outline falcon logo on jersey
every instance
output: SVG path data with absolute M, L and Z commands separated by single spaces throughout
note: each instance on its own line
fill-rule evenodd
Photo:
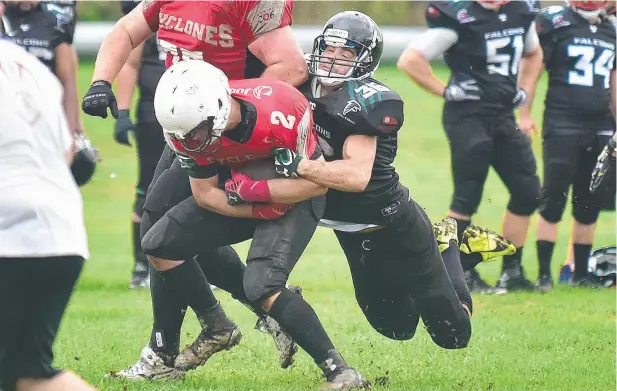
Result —
M 469 15 L 468 10 L 464 8 L 460 10 L 459 10 L 456 15 L 457 20 L 462 24 L 469 23 L 474 21 L 477 19 L 473 16 Z
M 355 100 L 349 100 L 344 108 L 343 113 L 344 116 L 351 112 L 360 112 L 362 109 L 359 103 Z
M 570 22 L 564 19 L 565 18 L 561 15 L 557 15 L 552 19 L 552 23 L 555 28 L 563 27 L 571 25 L 570 24 Z

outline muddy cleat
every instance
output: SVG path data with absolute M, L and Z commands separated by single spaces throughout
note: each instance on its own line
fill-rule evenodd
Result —
M 469 291 L 472 293 L 474 293 L 500 295 L 508 293 L 506 289 L 493 287 L 491 286 L 483 280 L 475 269 L 470 269 L 463 272 Z
M 457 230 L 457 223 L 455 219 L 448 217 L 441 221 L 433 224 L 433 229 L 434 235 L 438 243 L 440 254 L 450 247 L 450 242 L 453 241 L 458 245 Z
M 210 331 L 205 328 L 191 345 L 187 345 L 183 351 L 176 357 L 174 366 L 181 371 L 188 371 L 196 368 L 206 363 L 207 360 L 216 353 L 225 350 L 229 350 L 238 344 L 242 337 L 239 327 L 234 324 L 235 327 L 231 329 L 225 329 L 217 331 Z
M 505 289 L 509 291 L 533 291 L 535 288 L 534 284 L 526 278 L 522 265 L 517 267 L 509 268 L 502 271 L 502 273 L 496 285 L 497 288 L 501 288 Z
M 592 289 L 602 289 L 606 287 L 600 283 L 600 282 L 596 280 L 590 275 L 589 275 L 582 278 L 572 280 L 570 284 L 570 286 L 575 288 Z
M 129 380 L 148 380 L 152 381 L 161 380 L 173 380 L 182 379 L 186 373 L 173 367 L 173 359 L 168 359 L 161 354 L 158 354 L 148 346 L 142 350 L 140 359 L 137 363 L 126 369 L 119 371 L 110 373 L 111 377 Z
M 459 246 L 461 251 L 466 254 L 478 253 L 482 256 L 482 261 L 485 262 L 495 258 L 507 255 L 512 255 L 516 253 L 516 247 L 502 236 L 490 230 L 475 225 L 471 225 L 465 229 L 461 242 Z
M 538 292 L 543 293 L 550 293 L 553 289 L 554 284 L 553 283 L 552 277 L 549 273 L 545 275 L 541 275 L 536 282 L 535 290 Z
M 285 331 L 284 331 L 276 320 L 268 316 L 261 316 L 256 323 L 255 329 L 265 333 L 269 333 L 273 338 L 279 353 L 280 366 L 284 369 L 288 368 L 295 362 L 293 357 L 298 350 L 298 346 L 290 335 Z M 289 286 L 288 290 L 302 297 L 302 288 L 298 286 Z
M 319 364 L 327 380 L 325 384 L 320 389 L 321 391 L 330 390 L 345 390 L 368 389 L 371 387 L 370 382 L 361 374 L 356 370 L 348 365 L 336 350 L 330 350 L 328 353 L 329 358 Z

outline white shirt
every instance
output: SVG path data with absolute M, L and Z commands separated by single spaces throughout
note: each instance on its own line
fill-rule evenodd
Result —
M 64 155 L 72 146 L 73 138 L 68 126 L 62 104 L 63 90 L 57 78 L 38 60 L 21 48 L 7 40 L 0 39 L 0 257 L 43 257 L 77 255 L 85 258 L 89 257 L 83 214 L 82 198 Z

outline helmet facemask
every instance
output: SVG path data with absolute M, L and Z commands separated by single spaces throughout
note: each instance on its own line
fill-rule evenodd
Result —
M 217 152 L 222 145 L 221 132 L 213 130 L 214 117 L 209 117 L 203 121 L 196 127 L 187 133 L 177 132 L 170 132 L 173 138 L 181 142 L 182 146 L 186 151 L 194 153 L 213 154 Z
M 597 23 L 600 19 L 602 17 L 607 15 L 607 10 L 611 5 L 611 1 L 605 0 L 593 1 L 568 1 L 569 6 L 577 13 L 582 17 L 591 23 Z
M 372 48 L 355 40 L 347 38 L 348 32 L 343 30 L 335 29 L 327 29 L 324 34 L 320 35 L 314 40 L 313 51 L 309 56 L 309 74 L 317 76 L 320 83 L 326 86 L 337 86 L 347 81 L 354 80 L 361 80 L 371 76 L 377 68 L 372 69 L 373 63 L 372 51 L 376 42 L 376 33 L 373 41 Z M 355 50 L 356 54 L 354 59 L 331 58 L 322 54 L 326 51 L 328 46 L 350 48 Z M 334 66 L 349 66 L 348 71 L 344 74 L 335 73 Z M 323 63 L 327 65 L 327 69 L 322 68 Z

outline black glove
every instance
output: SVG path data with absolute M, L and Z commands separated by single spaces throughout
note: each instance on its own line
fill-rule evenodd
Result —
M 84 97 L 82 103 L 82 109 L 86 114 L 103 118 L 107 118 L 107 108 L 109 108 L 113 117 L 118 119 L 118 111 L 116 99 L 109 82 L 102 80 L 94 81 Z
M 130 118 L 129 114 L 129 110 L 119 110 L 118 114 L 118 118 L 115 123 L 114 131 L 114 135 L 115 141 L 119 143 L 124 145 L 131 146 L 129 138 L 129 132 L 133 132 L 133 136 L 135 133 L 135 127 Z
M 610 171 L 611 163 L 615 161 L 615 157 L 611 155 L 615 151 L 616 145 L 615 140 L 611 137 L 606 145 L 603 150 L 598 157 L 596 165 L 592 173 L 589 190 L 593 194 L 599 187 L 607 173 Z M 612 175 L 616 175 L 613 172 Z
M 476 80 L 471 79 L 463 81 L 457 81 L 451 80 L 450 84 L 446 88 L 444 92 L 443 96 L 446 101 L 454 102 L 471 101 L 476 101 L 480 100 L 481 96 L 481 91 L 477 84 Z
M 516 109 L 524 105 L 527 100 L 528 95 L 526 91 L 520 88 L 517 88 L 517 91 L 515 96 L 513 99 L 513 108 Z

